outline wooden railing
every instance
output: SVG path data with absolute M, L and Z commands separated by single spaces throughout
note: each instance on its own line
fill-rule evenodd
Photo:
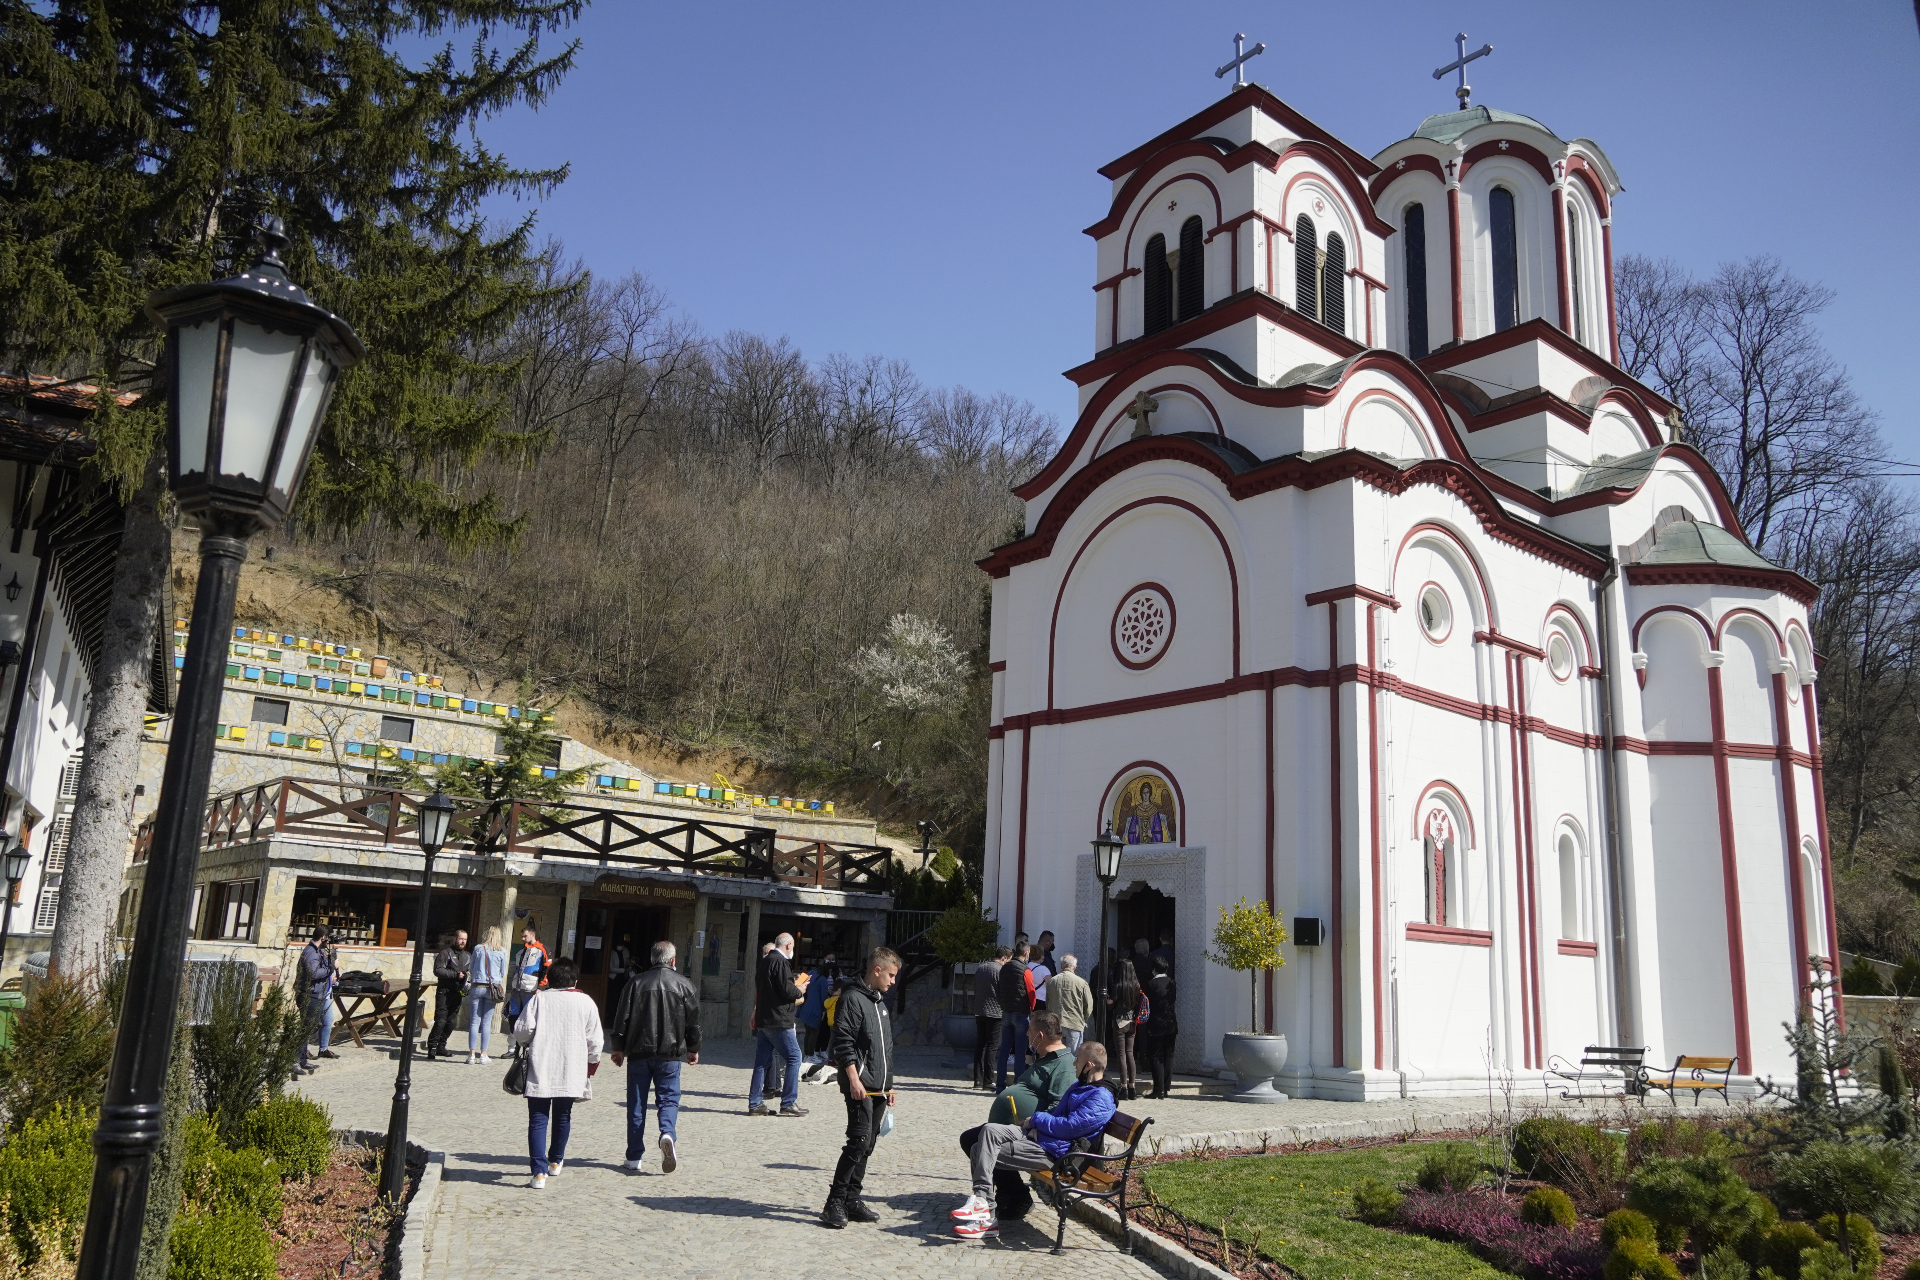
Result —
M 563 802 L 457 798 L 446 848 L 473 853 L 554 858 L 766 880 L 797 885 L 879 893 L 888 892 L 892 851 L 881 846 L 783 836 L 773 828 L 664 813 Z M 390 845 L 417 851 L 418 816 L 423 794 L 284 777 L 209 800 L 201 833 L 202 850 L 254 842 L 271 836 Z M 133 859 L 144 862 L 153 836 L 150 817 L 137 832 Z

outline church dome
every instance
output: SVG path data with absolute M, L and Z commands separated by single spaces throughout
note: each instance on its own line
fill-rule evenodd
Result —
M 1527 126 L 1557 138 L 1551 129 L 1531 117 L 1484 106 L 1474 106 L 1466 109 L 1432 115 L 1423 120 L 1411 136 L 1446 143 L 1452 142 L 1474 128 L 1491 123 L 1509 123 Z

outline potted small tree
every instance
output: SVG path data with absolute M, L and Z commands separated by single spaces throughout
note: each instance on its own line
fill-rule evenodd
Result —
M 1206 953 L 1208 959 L 1229 969 L 1248 972 L 1250 988 L 1250 1019 L 1246 1030 L 1225 1033 L 1221 1050 L 1239 1085 L 1233 1099 L 1250 1102 L 1286 1102 L 1287 1095 L 1273 1088 L 1273 1080 L 1286 1064 L 1289 1049 L 1285 1036 L 1258 1030 L 1258 976 L 1286 963 L 1280 947 L 1287 939 L 1286 929 L 1264 902 L 1250 904 L 1244 896 L 1231 909 L 1222 905 L 1213 936 L 1215 949 Z
M 991 957 L 1001 927 L 990 915 L 983 913 L 970 895 L 965 900 L 943 913 L 927 931 L 927 940 L 942 963 L 950 967 L 981 962 Z M 942 1029 L 947 1042 L 958 1054 L 969 1055 L 976 1047 L 977 1025 L 971 1013 L 950 1012 L 943 1018 Z M 960 1003 L 957 984 L 955 1005 Z

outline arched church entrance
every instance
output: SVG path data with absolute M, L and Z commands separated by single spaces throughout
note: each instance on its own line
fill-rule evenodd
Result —
M 1149 953 L 1160 950 L 1165 945 L 1163 938 L 1173 938 L 1172 945 L 1178 945 L 1174 897 L 1143 883 L 1137 883 L 1117 892 L 1115 944 L 1123 955 L 1138 958 L 1137 941 L 1145 939 Z M 1150 968 L 1142 976 L 1143 981 L 1151 972 Z

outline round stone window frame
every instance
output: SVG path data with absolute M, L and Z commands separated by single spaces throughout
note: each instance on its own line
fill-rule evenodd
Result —
M 1450 637 L 1454 622 L 1454 608 L 1450 598 L 1444 588 L 1436 582 L 1428 581 L 1422 585 L 1415 598 L 1416 620 L 1423 637 L 1436 645 L 1443 644 Z M 1429 627 L 1424 606 L 1429 593 L 1437 594 L 1445 611 L 1444 626 L 1437 631 Z
M 1547 644 L 1545 666 L 1551 678 L 1560 683 L 1566 683 L 1577 673 L 1579 665 L 1577 652 L 1571 638 L 1564 629 L 1555 626 L 1550 633 Z M 1555 662 L 1556 653 L 1565 655 L 1564 673 Z
M 1110 645 L 1117 661 L 1130 670 L 1145 670 L 1157 664 L 1171 648 L 1177 624 L 1177 611 L 1172 593 L 1160 583 L 1150 581 L 1137 584 L 1123 592 L 1110 622 L 1109 633 Z M 1129 659 L 1118 643 L 1118 630 L 1122 615 L 1130 601 L 1143 591 L 1155 592 L 1164 604 L 1167 616 L 1167 633 L 1156 651 L 1144 660 Z

